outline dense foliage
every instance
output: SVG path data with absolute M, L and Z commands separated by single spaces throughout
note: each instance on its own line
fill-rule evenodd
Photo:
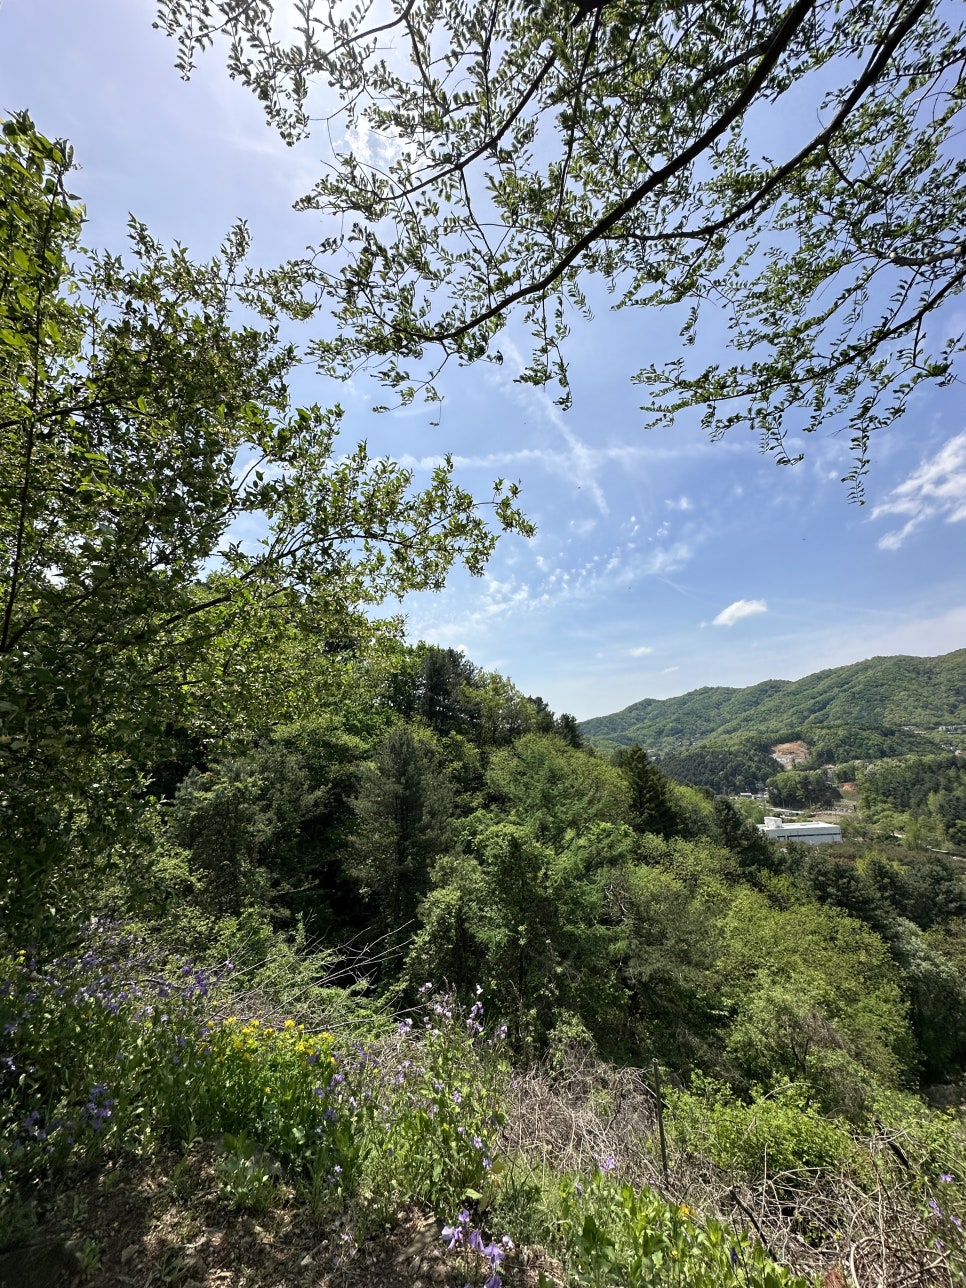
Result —
M 947 755 L 886 760 L 868 765 L 858 774 L 857 787 L 865 809 L 880 822 L 886 813 L 900 817 L 907 828 L 911 823 L 925 836 L 944 840 L 956 847 L 966 847 L 966 767 L 961 756 Z
M 248 233 L 239 225 L 211 264 L 195 265 L 181 247 L 167 252 L 138 222 L 131 222 L 131 262 L 109 254 L 82 257 L 77 245 L 84 212 L 66 188 L 73 162 L 68 145 L 44 139 L 24 114 L 4 123 L 0 151 L 0 645 L 0 827 L 11 858 L 0 875 L 0 911 L 5 918 L 31 920 L 58 891 L 46 888 L 79 831 L 109 847 L 130 820 L 139 771 L 173 726 L 210 740 L 248 731 L 268 710 L 282 716 L 288 694 L 271 683 L 293 685 L 300 653 L 371 638 L 374 628 L 362 611 L 410 589 L 438 587 L 457 561 L 480 573 L 497 535 L 445 463 L 424 490 L 414 489 L 411 473 L 387 460 L 371 460 L 365 446 L 336 449 L 340 409 L 290 408 L 286 380 L 296 352 L 280 340 L 274 310 L 254 292 L 245 264 Z M 497 485 L 493 499 L 497 529 L 530 528 L 514 504 L 515 490 Z M 238 524 L 256 519 L 264 536 L 246 542 Z M 254 697 L 252 675 L 267 679 Z M 289 669 L 273 663 L 288 651 Z
M 775 774 L 779 764 L 772 755 L 770 741 L 753 736 L 724 742 L 712 741 L 675 751 L 665 751 L 660 758 L 660 764 L 665 773 L 677 781 L 708 788 L 721 795 L 735 795 L 741 793 L 758 793 L 766 780 Z M 610 739 L 601 739 L 605 744 Z
M 928 933 L 966 914 L 966 889 L 957 871 L 941 859 L 861 857 L 858 865 L 779 850 L 728 802 L 674 783 L 637 747 L 609 762 L 555 734 L 543 704 L 525 698 L 499 677 L 485 678 L 460 655 L 425 647 L 405 653 L 374 687 L 370 727 L 349 732 L 334 712 L 274 728 L 240 754 L 223 755 L 189 769 L 158 805 L 136 861 L 100 896 L 175 944 L 216 942 L 223 926 L 251 916 L 281 930 L 296 925 L 327 942 L 380 941 L 387 950 L 365 967 L 370 987 L 411 996 L 426 977 L 444 978 L 462 994 L 481 984 L 519 1052 L 536 1055 L 572 1040 L 589 1043 L 610 1060 L 639 1062 L 656 1056 L 684 1076 L 698 1069 L 746 1090 L 794 1078 L 830 1113 L 861 1114 L 875 1087 L 913 1086 L 926 1065 L 932 1079 L 957 1077 L 963 1048 L 956 1017 L 966 998 L 958 982 L 947 997 L 943 1056 L 914 1004 L 923 949 L 910 956 L 909 923 Z M 512 719 L 504 723 L 476 719 L 480 694 L 497 691 Z M 955 966 L 937 940 L 934 968 L 955 979 Z M 447 701 L 424 699 L 448 674 Z M 783 777 L 828 781 L 823 770 Z
M 293 1193 L 322 1223 L 347 1210 L 390 1222 L 396 1205 L 416 1199 L 448 1217 L 443 1248 L 469 1271 L 513 1275 L 512 1243 L 537 1238 L 559 1249 L 576 1284 L 673 1283 L 660 1268 L 675 1249 L 684 1283 L 730 1284 L 736 1252 L 746 1285 L 805 1284 L 772 1265 L 758 1238 L 620 1178 L 609 1153 L 590 1171 L 559 1172 L 546 1185 L 546 1162 L 505 1151 L 509 1064 L 542 1057 L 559 1070 L 575 1050 L 647 1068 L 656 1060 L 668 1079 L 666 1130 L 673 1152 L 753 1187 L 775 1172 L 874 1189 L 883 1171 L 862 1172 L 863 1133 L 902 1121 L 903 1156 L 929 1191 L 958 1167 L 958 1139 L 950 1118 L 931 1119 L 911 1093 L 924 1084 L 958 1079 L 966 1068 L 966 882 L 949 860 L 905 851 L 777 849 L 727 801 L 675 784 L 637 747 L 610 762 L 561 738 L 546 707 L 450 652 L 420 646 L 372 676 L 368 716 L 347 729 L 335 709 L 269 730 L 246 749 L 167 769 L 134 862 L 92 901 L 139 930 L 65 924 L 69 947 L 7 951 L 0 997 L 4 1035 L 3 1238 L 28 1228 L 35 1202 L 76 1163 L 125 1150 L 193 1149 L 198 1138 L 223 1141 L 212 1165 L 223 1205 L 263 1212 Z M 425 1022 L 392 1028 L 384 1007 L 415 1008 L 428 999 Z M 499 692 L 506 723 L 476 719 L 481 693 Z M 503 1021 L 497 1035 L 482 1026 L 483 1006 Z M 332 1037 L 349 1023 L 369 1045 Z M 431 979 L 446 979 L 450 993 L 432 995 Z M 80 1023 L 89 1037 L 64 1043 Z

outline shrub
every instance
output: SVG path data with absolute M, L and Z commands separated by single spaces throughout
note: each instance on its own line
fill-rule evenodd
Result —
M 564 1180 L 560 1193 L 559 1230 L 576 1282 L 598 1288 L 672 1288 L 737 1288 L 807 1288 L 807 1281 L 774 1264 L 757 1242 L 716 1220 L 697 1221 L 687 1206 L 667 1202 L 651 1189 L 637 1190 L 615 1177 L 613 1158 L 604 1157 L 594 1177 L 584 1182 Z
M 856 1156 L 856 1146 L 846 1124 L 822 1117 L 808 1108 L 807 1089 L 796 1083 L 766 1095 L 757 1090 L 749 1103 L 740 1102 L 727 1088 L 697 1077 L 692 1082 L 692 1093 L 670 1090 L 667 1094 L 670 1111 L 667 1119 L 669 1132 L 678 1148 L 707 1155 L 717 1167 L 752 1183 L 769 1176 L 798 1171 L 834 1172 Z
M 494 1184 L 494 1131 L 500 1126 L 506 1073 L 499 1052 L 501 1037 L 484 1034 L 480 1000 L 463 1009 L 452 996 L 424 989 L 422 1025 L 407 1019 L 384 1063 L 363 1045 L 340 1053 L 330 1032 L 313 1033 L 290 1018 L 277 1026 L 260 1019 L 218 1018 L 212 1000 L 220 978 L 187 962 L 162 959 L 133 937 L 95 923 L 81 952 L 43 965 L 23 957 L 0 962 L 0 1030 L 4 1039 L 0 1060 L 0 1231 L 13 1239 L 29 1215 L 30 1196 L 79 1157 L 91 1162 L 111 1149 L 150 1149 L 157 1140 L 218 1140 L 223 1149 L 216 1166 L 223 1194 L 239 1206 L 258 1209 L 272 1204 L 276 1179 L 283 1174 L 318 1206 L 343 1201 L 364 1186 L 382 1205 L 421 1200 L 440 1212 L 483 1200 Z

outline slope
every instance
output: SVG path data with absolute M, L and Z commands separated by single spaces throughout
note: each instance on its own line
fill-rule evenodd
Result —
M 966 724 L 966 648 L 937 657 L 877 657 L 847 666 L 821 671 L 795 681 L 768 680 L 746 688 L 703 687 L 672 699 L 643 699 L 615 713 L 580 722 L 581 733 L 591 741 L 627 745 L 635 743 L 658 750 L 691 745 L 713 737 L 754 732 L 779 735 L 814 725 L 936 730 L 942 725 Z

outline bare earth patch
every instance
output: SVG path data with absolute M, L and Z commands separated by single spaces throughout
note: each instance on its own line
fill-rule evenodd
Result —
M 798 740 L 772 746 L 770 750 L 772 755 L 786 770 L 797 764 L 808 760 L 811 753 L 809 748 L 805 742 Z
M 440 1221 L 415 1209 L 399 1211 L 390 1227 L 364 1229 L 342 1213 L 316 1218 L 281 1185 L 269 1211 L 257 1214 L 235 1211 L 220 1197 L 213 1163 L 220 1149 L 215 1142 L 198 1142 L 183 1159 L 175 1154 L 123 1162 L 93 1170 L 56 1195 L 40 1233 L 28 1246 L 0 1255 L 0 1288 L 194 1288 L 427 1288 L 431 1285 L 463 1284 L 469 1276 L 454 1254 L 448 1254 L 440 1235 Z M 537 1262 L 550 1281 L 559 1280 L 559 1268 L 537 1254 L 518 1249 L 505 1264 L 506 1288 L 533 1288 L 537 1281 Z

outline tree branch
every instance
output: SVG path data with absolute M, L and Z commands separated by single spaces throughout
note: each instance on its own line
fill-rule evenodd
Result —
M 430 332 L 402 329 L 400 333 L 419 341 L 444 343 L 458 339 L 504 312 L 515 303 L 546 291 L 596 241 L 614 227 L 650 194 L 695 160 L 741 116 L 751 103 L 813 7 L 814 0 L 796 0 L 768 42 L 768 48 L 746 85 L 727 110 L 690 145 L 659 170 L 653 173 L 573 244 L 570 248 L 544 276 L 509 293 L 498 302 L 459 326 L 449 330 Z M 929 0 L 919 0 L 924 7 Z

